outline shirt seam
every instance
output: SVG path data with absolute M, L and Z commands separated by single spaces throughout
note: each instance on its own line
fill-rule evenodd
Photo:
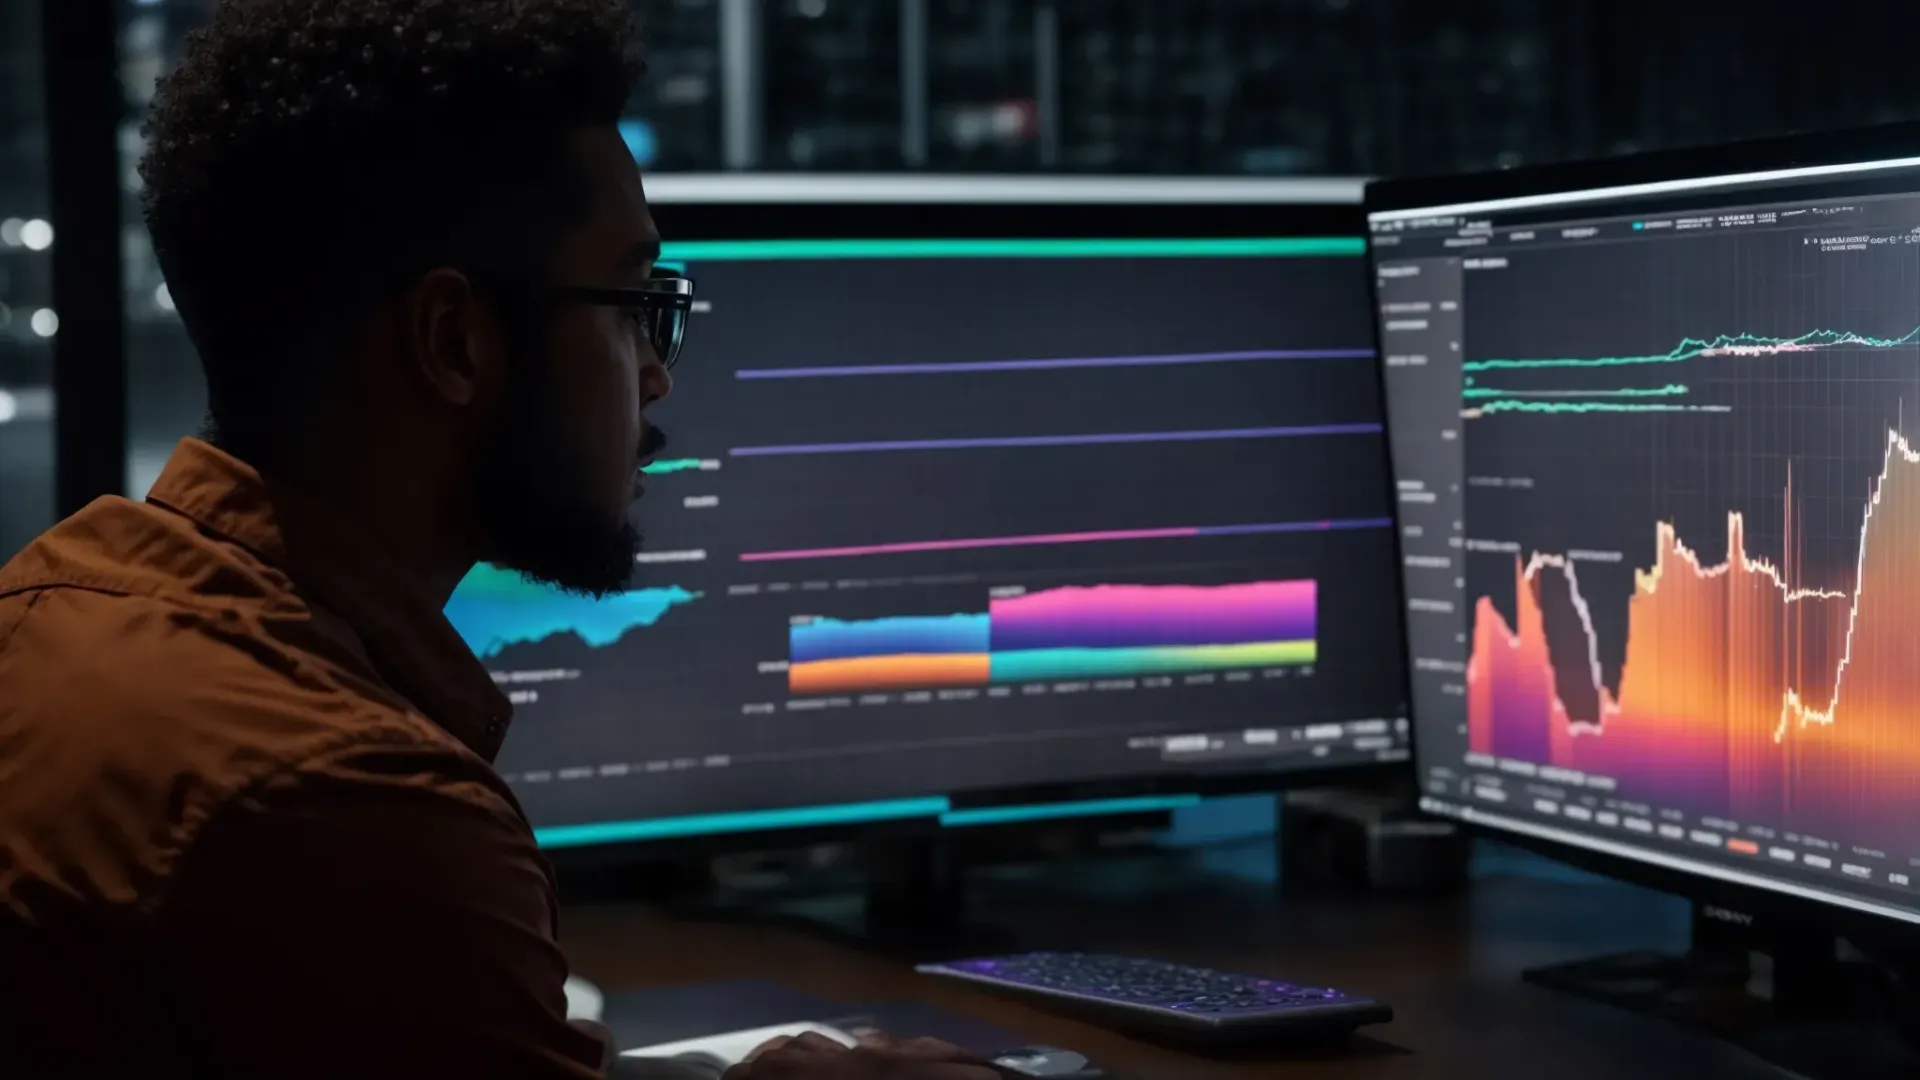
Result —
M 44 591 L 33 595 L 26 601 L 18 615 L 0 634 L 0 648 L 4 648 L 12 639 L 38 604 L 44 597 Z M 13 594 L 0 594 L 0 599 L 4 599 Z
M 188 607 L 215 609 L 223 605 L 208 603 L 194 603 L 190 598 L 195 594 L 175 588 L 172 582 L 136 583 L 101 575 L 81 574 L 68 574 L 57 578 L 36 580 L 16 585 L 0 585 L 0 601 L 29 593 L 46 593 L 63 589 L 70 589 L 99 595 L 146 599 Z M 271 599 L 262 597 L 230 597 L 233 606 L 270 607 Z M 290 585 L 285 591 L 294 596 L 301 595 Z
M 408 744 L 439 750 L 457 758 L 465 751 L 463 747 L 434 747 L 420 739 L 418 734 L 395 725 L 391 718 L 359 709 L 360 714 L 379 727 L 352 731 L 322 742 L 295 760 L 277 762 L 246 778 L 238 786 L 223 790 L 207 785 L 180 817 L 175 839 L 159 852 L 158 886 L 134 909 L 150 916 L 166 905 L 178 880 L 179 867 L 201 836 L 237 803 L 278 780 L 300 774 L 325 757 L 359 746 L 384 746 Z

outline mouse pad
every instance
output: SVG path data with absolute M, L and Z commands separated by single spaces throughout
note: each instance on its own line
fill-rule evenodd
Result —
M 859 1005 L 831 1001 L 764 980 L 727 980 L 606 993 L 601 1020 L 610 1030 L 619 1049 L 640 1047 L 808 1019 L 861 1013 Z
M 617 1046 L 626 1049 L 813 1019 L 852 1032 L 871 1027 L 900 1037 L 933 1037 L 986 1056 L 1030 1043 L 1030 1038 L 1000 1027 L 914 1001 L 867 1003 L 836 1002 L 764 980 L 726 980 L 606 994 L 602 1022 L 612 1031 Z
M 870 1029 L 905 1038 L 929 1037 L 941 1040 L 983 1056 L 989 1056 L 1032 1042 L 1031 1038 L 988 1023 L 912 1001 L 869 1003 L 822 1019 L 830 1025 L 858 1036 Z

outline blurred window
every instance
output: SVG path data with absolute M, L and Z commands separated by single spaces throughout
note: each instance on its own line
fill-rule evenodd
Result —
M 52 340 L 58 331 L 58 315 L 51 302 L 50 250 L 57 239 L 49 218 L 46 179 L 46 136 L 38 3 L 0 3 L 0 562 L 7 558 L 51 523 L 55 508 L 53 456 Z

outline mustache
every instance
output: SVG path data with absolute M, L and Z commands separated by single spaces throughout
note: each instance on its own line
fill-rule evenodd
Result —
M 667 447 L 669 441 L 668 436 L 664 429 L 654 425 L 648 424 L 644 430 L 639 450 L 640 459 L 645 460 L 656 455 Z

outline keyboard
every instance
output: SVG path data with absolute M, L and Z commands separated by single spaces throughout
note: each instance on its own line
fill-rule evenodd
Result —
M 1104 954 L 1061 952 L 1035 953 L 921 965 L 918 972 L 965 981 L 1079 1014 L 1089 1021 L 1125 1032 L 1136 1031 L 1187 1041 L 1212 1043 L 1315 1038 L 1345 1034 L 1359 1026 L 1390 1021 L 1393 1013 L 1385 1004 L 1336 989 L 1153 960 Z

